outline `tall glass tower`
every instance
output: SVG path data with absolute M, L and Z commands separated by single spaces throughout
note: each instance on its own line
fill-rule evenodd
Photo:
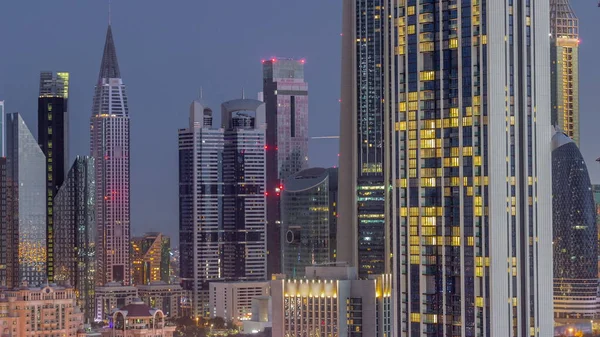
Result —
M 280 272 L 281 268 L 280 254 L 281 250 L 280 233 L 281 218 L 280 211 L 280 186 L 282 181 L 288 177 L 308 167 L 308 86 L 304 78 L 304 60 L 300 60 L 284 58 L 274 58 L 263 61 L 263 98 L 266 106 L 267 130 L 266 148 L 267 152 L 267 186 L 268 254 L 268 274 L 271 275 Z
M 14 264 L 13 274 L 18 275 L 17 282 L 25 280 L 32 285 L 40 285 L 47 281 L 46 268 L 46 194 L 45 171 L 46 159 L 37 142 L 19 113 L 12 113 L 7 115 L 6 122 L 7 178 L 12 186 L 14 204 L 13 215 L 18 215 L 14 218 L 15 224 L 13 235 L 13 244 L 18 245 L 18 264 Z
M 68 166 L 68 133 L 69 123 L 68 110 L 69 72 L 59 72 L 55 74 L 51 72 L 41 72 L 40 77 L 40 86 L 38 102 L 38 142 L 46 158 L 46 201 L 47 205 L 46 216 L 46 233 L 47 274 L 49 281 L 53 283 L 55 271 L 55 263 L 54 252 L 55 244 L 53 206 L 54 199 L 65 178 L 65 171 Z
M 359 220 L 357 233 L 361 234 L 360 221 L 381 219 L 374 213 L 360 214 L 361 198 L 384 198 L 383 213 L 393 228 L 383 227 L 384 238 L 388 233 L 393 244 L 383 260 L 393 257 L 394 287 L 392 297 L 395 309 L 394 332 L 396 336 L 551 336 L 553 332 L 552 311 L 552 246 L 550 75 L 549 3 L 544 1 L 516 0 L 507 2 L 484 0 L 438 1 L 390 0 L 381 1 L 345 0 L 344 5 L 342 103 L 340 181 L 340 227 L 349 224 L 347 212 L 359 212 L 349 218 Z M 381 120 L 373 124 L 381 129 L 382 184 L 367 185 L 372 191 L 351 181 L 361 173 L 379 169 L 366 160 L 369 149 L 379 149 L 378 144 L 358 131 L 369 130 L 369 118 L 363 118 L 360 102 L 376 94 L 376 90 L 361 91 L 364 76 L 382 82 L 380 94 L 373 102 L 381 104 Z M 372 54 L 380 52 L 384 56 L 365 58 L 360 56 L 362 50 Z M 366 105 L 366 116 L 377 110 L 377 105 Z M 380 236 L 374 241 L 384 245 L 390 242 Z M 365 144 L 362 152 L 356 151 L 357 144 Z M 352 172 L 353 179 L 347 180 L 347 172 Z M 362 190 L 370 194 L 357 195 Z M 378 70 L 383 74 L 375 79 Z
M 569 0 L 550 0 L 550 22 L 551 44 L 552 102 L 552 124 L 559 127 L 563 131 L 579 145 L 580 134 L 579 129 L 579 91 L 578 87 L 579 81 L 579 28 L 578 19 L 570 5 Z
M 111 281 L 121 282 L 128 286 L 130 282 L 130 186 L 130 133 L 129 114 L 125 86 L 121 78 L 110 24 L 108 27 L 99 76 L 95 89 L 90 126 L 91 130 L 91 155 L 94 159 L 95 165 L 97 242 L 96 248 L 97 268 L 97 286 L 102 286 Z

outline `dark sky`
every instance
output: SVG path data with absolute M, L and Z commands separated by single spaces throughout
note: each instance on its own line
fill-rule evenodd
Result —
M 261 59 L 274 56 L 305 58 L 310 100 L 310 132 L 311 136 L 338 135 L 340 59 L 341 0 L 114 0 L 112 14 L 113 29 L 122 76 L 128 89 L 131 124 L 132 227 L 134 235 L 153 230 L 163 231 L 177 239 L 178 216 L 177 177 L 177 129 L 186 127 L 189 105 L 203 87 L 205 101 L 216 111 L 220 111 L 220 102 L 240 97 L 243 87 L 247 97 L 254 97 L 261 88 Z M 6 112 L 21 112 L 32 131 L 36 135 L 37 99 L 39 72 L 43 70 L 71 72 L 70 108 L 71 120 L 71 157 L 89 154 L 89 121 L 93 90 L 97 77 L 107 24 L 107 0 L 6 1 L 0 3 L 0 99 L 6 100 Z M 597 61 L 600 50 L 600 8 L 591 0 L 572 0 L 581 22 L 581 146 L 594 182 L 600 182 L 600 164 L 593 161 L 600 155 L 600 68 Z M 313 140 L 310 145 L 310 163 L 314 166 L 332 166 L 337 164 L 337 140 Z

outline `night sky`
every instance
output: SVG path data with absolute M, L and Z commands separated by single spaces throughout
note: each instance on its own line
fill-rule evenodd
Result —
M 132 233 L 136 235 L 149 231 L 163 231 L 177 241 L 178 229 L 178 170 L 177 129 L 187 127 L 189 105 L 203 88 L 205 102 L 217 113 L 223 101 L 241 97 L 243 89 L 248 97 L 255 98 L 262 86 L 261 60 L 275 56 L 306 59 L 306 79 L 309 84 L 310 136 L 339 135 L 339 108 L 341 0 L 113 0 L 112 23 L 121 73 L 128 90 L 131 125 L 131 189 Z M 71 75 L 69 103 L 71 140 L 70 157 L 89 154 L 89 122 L 94 87 L 98 74 L 108 19 L 108 0 L 4 1 L 0 5 L 0 100 L 5 100 L 6 112 L 20 112 L 35 136 L 37 128 L 37 99 L 40 70 L 69 71 Z M 581 148 L 594 182 L 600 182 L 600 164 L 593 161 L 600 155 L 600 68 L 597 61 L 600 50 L 600 8 L 591 0 L 572 0 L 581 25 Z M 337 139 L 310 141 L 310 166 L 337 166 Z

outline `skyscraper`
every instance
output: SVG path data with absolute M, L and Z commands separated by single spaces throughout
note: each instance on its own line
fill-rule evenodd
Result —
M 5 125 L 5 112 L 4 101 L 0 99 L 0 157 L 5 157 L 6 155 L 6 151 L 5 140 L 6 136 Z
M 304 278 L 305 267 L 335 262 L 336 258 L 337 214 L 337 194 L 338 190 L 337 177 L 338 168 L 309 168 L 286 178 L 282 186 L 281 197 L 282 272 L 289 278 Z
M 56 255 L 54 281 L 60 285 L 70 285 L 75 288 L 77 296 L 77 302 L 84 314 L 85 321 L 90 324 L 95 318 L 95 303 L 94 294 L 96 271 L 96 238 L 97 232 L 95 218 L 95 203 L 96 197 L 94 175 L 94 159 L 86 156 L 82 157 L 78 156 L 71 167 L 65 180 L 54 199 L 54 220 L 55 250 Z
M 121 78 L 111 27 L 108 27 L 99 76 L 95 89 L 90 126 L 91 130 L 91 155 L 94 159 L 95 165 L 97 243 L 96 247 L 97 269 L 97 286 L 102 286 L 110 281 L 122 282 L 127 286 L 130 281 L 130 200 L 129 196 L 130 186 L 130 171 L 129 114 L 125 87 Z
M 304 79 L 304 60 L 298 60 L 282 58 L 274 58 L 263 61 L 263 90 L 262 99 L 265 103 L 267 124 L 266 148 L 267 154 L 267 190 L 268 250 L 268 275 L 279 272 L 281 268 L 280 254 L 281 250 L 280 233 L 280 208 L 279 203 L 280 193 L 277 189 L 283 179 L 308 167 L 308 85 Z
M 171 246 L 169 237 L 160 233 L 154 232 L 147 233 L 140 237 L 134 237 L 131 242 L 132 250 L 132 281 L 134 285 L 147 285 L 153 282 L 162 281 L 165 283 L 170 283 L 170 258 Z
M 591 183 L 585 162 L 576 144 L 564 133 L 558 130 L 552 138 L 552 181 L 553 211 L 554 317 L 556 321 L 565 323 L 574 318 L 594 319 L 600 311 L 597 301 L 598 289 L 598 246 L 595 203 Z
M 579 92 L 578 88 L 579 78 L 579 28 L 578 19 L 570 5 L 569 0 L 550 0 L 551 65 L 552 81 L 551 87 L 552 93 L 552 124 L 560 128 L 579 145 Z
M 352 151 L 359 143 L 368 148 L 379 148 L 377 143 L 361 136 L 359 125 L 370 125 L 362 118 L 360 102 L 374 95 L 374 90 L 361 91 L 366 80 L 380 69 L 383 73 L 383 96 L 375 96 L 377 104 L 383 102 L 382 120 L 374 124 L 383 128 L 383 168 L 386 217 L 392 221 L 391 239 L 393 263 L 396 336 L 552 336 L 552 242 L 550 82 L 548 2 L 519 0 L 508 3 L 497 1 L 427 2 L 403 1 L 390 2 L 345 0 L 344 6 L 342 103 L 339 232 L 348 224 L 346 212 L 359 209 L 358 219 L 379 220 L 376 214 L 361 214 L 346 172 L 378 167 L 361 163 L 369 152 Z M 361 198 L 382 198 L 373 184 Z M 364 58 L 362 53 L 374 53 L 383 52 L 383 58 Z M 365 112 L 374 111 L 377 105 L 366 105 Z M 353 243 L 338 243 L 340 260 L 341 248 Z
M 375 0 L 361 1 L 349 0 L 344 2 L 342 53 L 342 90 L 340 127 L 339 220 L 338 242 L 342 242 L 338 249 L 338 261 L 345 261 L 358 268 L 359 277 L 364 278 L 371 274 L 382 274 L 390 271 L 390 217 L 386 217 L 385 197 L 387 192 L 384 186 L 390 186 L 389 174 L 386 159 L 385 144 L 390 145 L 389 133 L 390 121 L 386 114 L 386 104 L 392 101 L 386 97 L 386 85 L 384 77 L 384 52 L 390 47 L 385 45 L 385 33 L 387 29 L 384 10 L 387 6 L 386 0 Z
M 0 204 L 5 206 L 0 207 L 0 284 L 9 288 L 13 288 L 19 285 L 18 265 L 19 261 L 18 250 L 19 246 L 17 210 L 15 207 L 15 199 L 14 192 L 15 186 L 7 173 L 7 161 L 6 157 L 0 157 Z
M 247 281 L 264 280 L 266 276 L 266 254 L 265 149 L 265 111 L 263 102 L 250 99 L 239 99 L 222 103 L 222 128 L 213 130 L 206 122 L 208 115 L 212 115 L 211 111 L 198 102 L 192 103 L 189 128 L 179 130 L 180 242 L 182 284 L 193 296 L 193 316 L 209 317 L 209 290 L 208 285 L 210 281 Z
M 68 119 L 68 108 L 69 72 L 59 72 L 55 74 L 51 72 L 41 72 L 40 77 L 40 86 L 38 102 L 38 142 L 46 158 L 46 234 L 47 274 L 49 281 L 53 281 L 55 272 L 54 268 L 55 264 L 54 253 L 55 243 L 54 236 L 53 202 L 56 195 L 65 178 L 65 171 L 68 166 Z
M 7 115 L 6 122 L 7 178 L 12 182 L 14 203 L 13 217 L 16 213 L 13 235 L 13 244 L 18 245 L 18 263 L 12 273 L 19 276 L 15 281 L 19 282 L 25 280 L 32 285 L 40 285 L 47 280 L 46 273 L 46 214 L 45 171 L 46 159 L 37 142 L 19 113 L 12 113 Z

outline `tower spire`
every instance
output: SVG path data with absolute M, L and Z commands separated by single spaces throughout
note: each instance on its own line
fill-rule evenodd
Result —
M 108 0 L 108 24 L 110 27 L 111 23 L 111 17 L 112 13 L 111 10 L 111 6 L 112 0 Z
M 102 60 L 101 65 L 99 76 L 99 81 L 103 78 L 121 78 L 119 67 L 117 59 L 116 50 L 114 43 L 111 25 L 109 24 L 107 29 L 106 38 Z

